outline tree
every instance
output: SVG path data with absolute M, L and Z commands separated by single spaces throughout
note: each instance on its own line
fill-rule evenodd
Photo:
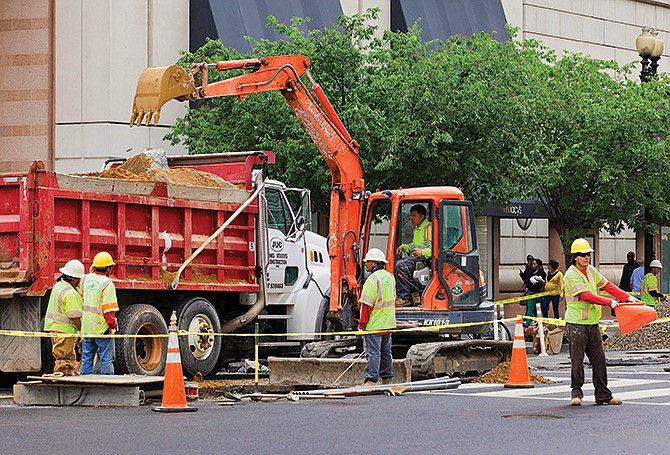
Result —
M 537 40 L 497 42 L 487 33 L 430 42 L 421 41 L 419 23 L 405 33 L 386 31 L 380 39 L 366 22 L 378 13 L 373 10 L 361 15 L 340 18 L 337 26 L 304 34 L 298 27 L 303 19 L 294 19 L 291 25 L 281 24 L 271 17 L 268 23 L 284 37 L 276 42 L 256 41 L 253 56 L 302 53 L 312 58 L 312 73 L 325 90 L 353 138 L 358 140 L 368 189 L 437 185 L 457 185 L 479 208 L 488 203 L 505 206 L 511 198 L 540 197 L 566 248 L 574 238 L 592 229 L 619 232 L 625 224 L 639 230 L 646 228 L 641 208 L 648 207 L 657 219 L 669 219 L 667 168 L 668 109 L 666 100 L 670 85 L 664 76 L 643 86 L 626 78 L 632 67 L 571 53 L 559 58 Z M 201 102 L 198 110 L 189 109 L 184 119 L 179 119 L 168 136 L 174 143 L 183 141 L 192 153 L 226 152 L 248 149 L 269 149 L 278 153 L 275 173 L 290 185 L 312 188 L 318 208 L 324 209 L 328 202 L 330 175 L 325 163 L 279 93 L 268 93 L 249 97 L 243 103 L 226 97 Z M 216 41 L 210 41 L 194 54 L 185 55 L 179 64 L 244 57 Z

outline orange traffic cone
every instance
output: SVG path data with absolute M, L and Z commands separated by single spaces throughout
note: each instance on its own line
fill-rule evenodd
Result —
M 652 307 L 641 304 L 622 304 L 616 307 L 616 314 L 619 326 L 619 330 L 622 335 L 632 332 L 657 319 L 658 317 L 656 310 Z
M 503 386 L 506 388 L 533 388 L 534 386 L 530 381 L 530 377 L 528 368 L 522 318 L 518 316 L 516 323 L 508 382 Z
M 184 381 L 181 364 L 177 334 L 177 328 L 176 324 L 177 320 L 175 311 L 173 311 L 170 321 L 166 367 L 164 379 L 164 386 L 161 406 L 152 407 L 152 411 L 165 412 L 180 412 L 197 411 L 199 408 L 187 407 Z

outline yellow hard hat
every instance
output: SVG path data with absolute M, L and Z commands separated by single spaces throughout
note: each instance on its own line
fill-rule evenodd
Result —
M 112 257 L 108 252 L 102 251 L 95 255 L 93 262 L 93 266 L 97 268 L 102 268 L 111 266 L 115 265 Z
M 571 246 L 571 252 L 572 254 L 577 253 L 581 253 L 592 252 L 594 251 L 588 241 L 582 238 L 577 238 L 579 239 L 574 240 Z

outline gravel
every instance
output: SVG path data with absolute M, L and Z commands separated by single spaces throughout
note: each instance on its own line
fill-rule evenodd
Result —
M 614 351 L 658 350 L 670 350 L 670 321 L 661 321 L 652 323 L 625 335 L 618 334 L 608 339 L 604 343 L 605 350 Z M 659 318 L 665 318 L 670 317 L 670 302 L 663 302 L 655 308 Z
M 476 383 L 501 384 L 506 384 L 509 380 L 510 362 L 503 362 L 489 372 L 472 381 Z M 533 384 L 552 384 L 555 382 L 545 378 L 541 375 L 535 374 L 529 371 L 530 382 Z

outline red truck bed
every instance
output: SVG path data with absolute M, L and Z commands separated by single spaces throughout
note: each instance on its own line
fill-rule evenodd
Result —
M 240 162 L 226 163 L 206 162 L 201 166 L 188 166 L 217 174 L 244 189 L 230 189 L 178 186 L 162 182 L 141 182 L 57 174 L 45 171 L 42 163 L 36 161 L 27 173 L 0 174 L 0 294 L 7 296 L 16 291 L 26 291 L 28 295 L 43 295 L 54 283 L 59 270 L 69 259 L 80 259 L 88 270 L 95 254 L 104 250 L 112 255 L 117 265 L 114 269 L 115 286 L 120 289 L 163 290 L 174 279 L 177 269 L 251 194 L 251 169 L 253 164 L 262 164 L 259 156 L 248 155 Z M 259 206 L 255 201 L 186 268 L 180 280 L 179 289 L 215 291 L 258 292 L 255 280 L 254 226 Z M 171 245 L 166 249 L 166 237 Z

